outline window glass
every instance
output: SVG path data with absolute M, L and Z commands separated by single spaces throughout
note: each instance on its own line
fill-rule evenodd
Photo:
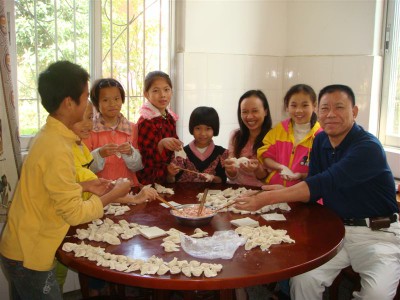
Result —
M 387 14 L 387 19 L 385 31 L 385 42 L 384 71 L 382 94 L 381 123 L 380 121 L 380 139 L 385 146 L 400 147 L 400 1 L 395 1 L 388 1 Z
M 142 91 L 144 77 L 147 72 L 154 70 L 162 70 L 169 73 L 169 31 L 170 0 L 164 0 L 99 0 L 84 1 L 72 0 L 66 1 L 56 0 L 52 1 L 42 0 L 21 0 L 15 1 L 16 55 L 17 66 L 18 112 L 19 118 L 20 134 L 29 136 L 34 135 L 45 122 L 48 113 L 41 106 L 37 88 L 37 77 L 52 62 L 59 60 L 68 60 L 76 63 L 88 70 L 101 70 L 96 74 L 91 74 L 92 80 L 101 77 L 112 77 L 118 79 L 126 90 L 126 99 L 122 112 L 128 119 L 136 121 L 138 117 L 138 109 L 143 102 Z M 98 23 L 102 30 L 93 30 Z M 94 39 L 100 42 L 90 44 Z M 102 53 L 96 57 L 94 53 Z

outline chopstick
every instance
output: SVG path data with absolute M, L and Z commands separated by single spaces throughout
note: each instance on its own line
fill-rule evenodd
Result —
M 221 207 L 214 211 L 214 213 L 218 212 L 236 203 L 236 200 L 232 202 L 227 204 L 228 205 L 225 205 Z
M 199 175 L 203 173 L 198 172 L 183 168 L 179 167 L 177 168 L 180 170 L 185 171 L 190 173 L 199 174 Z
M 234 201 L 227 204 L 221 207 L 214 211 L 214 213 L 218 212 L 236 203 L 236 198 L 240 197 L 238 196 L 236 197 L 235 197 Z M 249 196 L 254 196 L 264 191 L 265 190 L 258 190 L 257 192 Z
M 202 173 L 200 172 L 195 171 L 184 168 L 177 166 L 176 166 L 179 170 L 195 174 L 202 175 Z M 168 165 L 168 163 L 164 163 L 167 165 Z
M 164 203 L 173 209 L 177 211 L 180 211 L 172 205 L 167 201 L 160 196 L 158 195 L 157 194 L 156 199 Z
M 198 211 L 197 216 L 201 216 L 200 215 L 203 209 L 204 205 L 208 192 L 208 188 L 207 187 L 204 191 L 203 195 L 201 199 L 200 205 Z

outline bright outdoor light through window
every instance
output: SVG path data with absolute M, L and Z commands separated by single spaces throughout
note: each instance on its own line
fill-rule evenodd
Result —
M 79 64 L 90 72 L 92 80 L 102 77 L 113 77 L 120 81 L 126 90 L 125 104 L 122 113 L 131 120 L 136 121 L 138 109 L 143 102 L 142 91 L 144 77 L 147 72 L 154 70 L 161 70 L 169 72 L 169 52 L 170 0 L 102 0 L 81 1 L 75 0 L 63 1 L 15 0 L 17 59 L 18 108 L 20 132 L 22 136 L 35 134 L 44 123 L 48 114 L 41 105 L 37 89 L 37 75 L 52 62 L 59 60 L 68 60 Z

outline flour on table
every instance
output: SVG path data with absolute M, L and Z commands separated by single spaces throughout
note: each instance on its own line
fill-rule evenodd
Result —
M 264 214 L 260 216 L 262 217 L 267 221 L 285 221 L 286 219 L 286 218 L 283 214 L 273 213 L 266 213 L 268 214 Z
M 142 236 L 147 237 L 145 238 L 150 239 L 157 238 L 163 236 L 167 234 L 167 232 L 160 228 L 155 226 L 151 227 L 143 228 L 138 229 Z
M 257 227 L 259 226 L 259 222 L 252 219 L 252 218 L 247 217 L 245 218 L 238 219 L 232 220 L 230 222 L 231 224 L 238 227 L 240 226 Z

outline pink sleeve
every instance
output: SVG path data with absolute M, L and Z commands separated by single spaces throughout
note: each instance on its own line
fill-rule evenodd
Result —
M 87 146 L 90 151 L 93 151 L 95 147 L 93 144 L 93 137 L 94 133 L 92 132 L 91 132 L 88 138 L 82 140 L 85 145 Z
M 229 151 L 228 156 L 230 157 L 234 157 L 234 151 L 233 140 L 234 136 L 238 130 L 239 129 L 237 129 L 233 130 L 230 134 L 230 135 L 228 147 L 228 153 Z
M 131 142 L 132 146 L 136 149 L 138 149 L 138 129 L 137 124 L 132 122 L 131 124 L 132 132 L 132 138 Z

